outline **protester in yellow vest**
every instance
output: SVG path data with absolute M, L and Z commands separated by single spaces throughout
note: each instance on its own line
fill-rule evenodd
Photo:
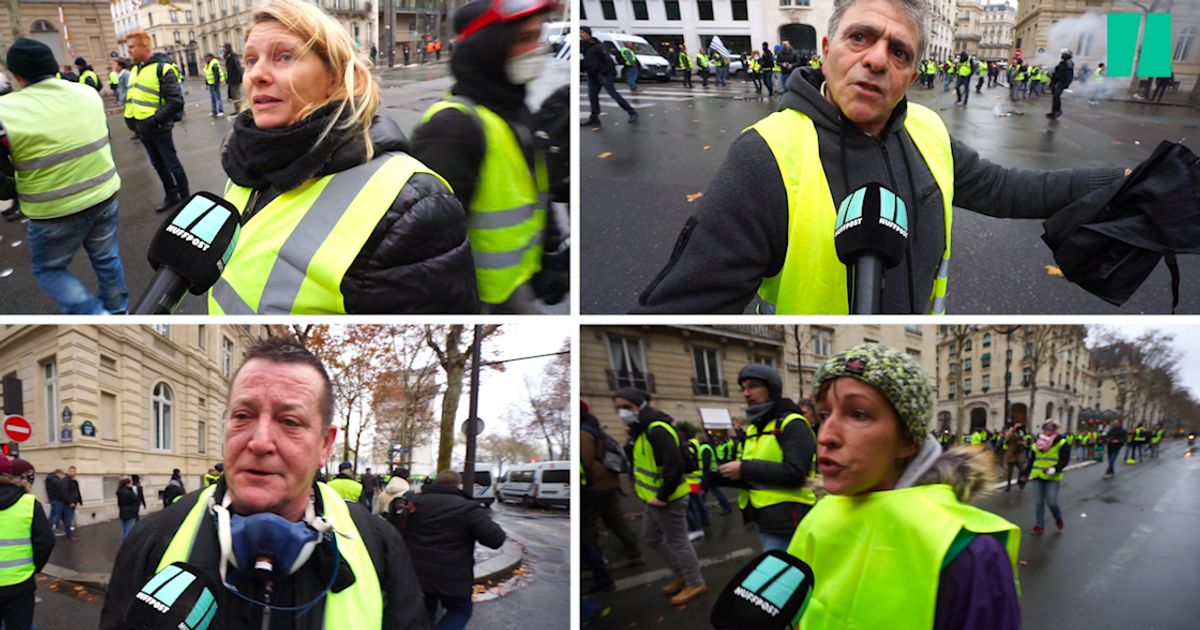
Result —
M 123 629 L 128 609 L 147 604 L 137 593 L 157 574 L 176 572 L 175 562 L 185 562 L 206 577 L 218 604 L 209 628 L 225 628 L 301 623 L 327 628 L 340 627 L 369 629 L 429 627 L 420 589 L 408 551 L 398 532 L 386 520 L 372 516 L 362 504 L 345 501 L 326 484 L 315 481 L 315 475 L 329 457 L 339 430 L 333 424 L 333 389 L 324 365 L 293 337 L 267 337 L 249 348 L 231 381 L 223 433 L 226 474 L 213 486 L 187 494 L 176 503 L 138 523 L 118 550 L 99 627 Z M 261 555 L 274 558 L 269 602 L 256 561 Z M 327 570 L 331 565 L 349 573 L 331 589 Z
M 0 547 L 0 615 L 7 628 L 32 628 L 33 624 L 37 585 L 34 576 L 41 571 L 48 561 L 55 545 L 55 536 L 44 510 L 31 491 L 35 473 L 32 464 L 21 458 L 10 460 L 6 455 L 0 458 L 0 538 L 6 543 Z
M 687 447 L 674 427 L 670 416 L 650 406 L 650 395 L 636 388 L 624 387 L 614 392 L 613 399 L 619 417 L 628 428 L 633 445 L 633 484 L 636 495 L 645 505 L 642 516 L 644 543 L 664 557 L 673 574 L 673 580 L 661 589 L 662 594 L 672 596 L 671 605 L 682 605 L 703 595 L 708 589 L 700 570 L 699 562 L 687 532 L 687 515 L 689 490 L 682 449 Z
M 885 313 L 947 313 L 952 227 L 955 207 L 1003 218 L 1046 218 L 1090 192 L 1122 178 L 1122 167 L 1043 171 L 1009 168 L 982 159 L 973 148 L 952 138 L 937 112 L 904 99 L 918 69 L 918 55 L 926 43 L 921 27 L 902 8 L 886 0 L 853 0 L 839 13 L 822 48 L 824 87 L 804 81 L 790 83 L 781 110 L 752 125 L 734 143 L 674 246 L 663 250 L 666 265 L 641 294 L 633 313 L 741 313 L 757 297 L 760 313 L 849 313 L 847 266 L 839 260 L 834 244 L 840 206 L 860 204 L 869 183 L 882 184 L 908 207 L 903 225 L 912 249 L 900 253 L 897 265 L 885 272 L 880 310 Z M 864 29 L 844 27 L 864 24 L 888 37 L 859 37 Z
M 99 76 L 95 71 L 92 66 L 88 64 L 84 58 L 79 57 L 73 62 L 79 71 L 79 75 L 78 82 L 93 88 L 98 94 L 101 90 L 101 82 Z
M 738 377 L 749 422 L 740 460 L 720 465 L 718 473 L 732 485 L 739 488 L 738 501 L 745 522 L 755 523 L 763 551 L 785 550 L 795 528 L 816 502 L 812 486 L 813 466 L 816 443 L 810 419 L 804 416 L 796 403 L 782 395 L 782 381 L 775 368 L 760 364 L 751 364 L 741 368 Z
M 344 461 L 339 464 L 338 475 L 327 483 L 331 488 L 347 501 L 359 502 L 362 495 L 362 484 L 355 477 L 352 463 Z
M 1062 531 L 1064 523 L 1057 499 L 1064 471 L 1070 459 L 1070 447 L 1064 436 L 1057 433 L 1058 425 L 1057 420 L 1046 420 L 1042 427 L 1043 431 L 1032 444 L 1032 458 L 1027 467 L 1027 476 L 1035 489 L 1035 524 L 1030 533 L 1036 535 L 1044 533 L 1044 516 L 1045 506 L 1049 505 L 1058 530 Z
M 486 313 L 537 313 L 536 275 L 543 270 L 543 259 L 558 255 L 562 246 L 560 226 L 547 215 L 548 182 L 544 152 L 536 146 L 526 105 L 527 85 L 538 76 L 547 56 L 539 43 L 544 16 L 555 6 L 552 0 L 536 0 L 509 20 L 493 21 L 484 0 L 477 0 L 455 11 L 454 24 L 458 35 L 451 65 L 456 80 L 447 97 L 426 111 L 420 126 L 413 133 L 413 154 L 446 179 L 469 214 L 469 238 L 480 298 Z
M 223 105 L 223 97 L 221 93 L 221 84 L 226 82 L 225 72 L 220 63 L 212 52 L 207 52 L 204 57 L 205 63 L 205 80 L 210 96 L 211 115 L 215 118 L 224 116 Z
M 244 52 L 246 99 L 251 115 L 238 115 L 223 148 L 222 164 L 229 179 L 223 195 L 242 215 L 239 237 L 224 272 L 208 295 L 209 314 L 473 313 L 479 308 L 466 231 L 466 215 L 442 177 L 404 152 L 404 136 L 396 124 L 380 111 L 379 89 L 365 56 L 356 53 L 353 40 L 338 22 L 313 5 L 295 0 L 274 0 L 253 10 Z M 299 56 L 274 54 L 282 45 L 293 46 Z
M 919 630 L 972 627 L 973 611 L 987 610 L 990 628 L 1020 628 L 1017 580 L 1019 529 L 1005 519 L 967 504 L 991 488 L 998 473 L 991 455 L 983 449 L 955 446 L 944 452 L 928 429 L 934 401 L 929 377 L 909 354 L 875 344 L 862 344 L 829 359 L 816 371 L 817 403 L 822 422 L 816 457 L 827 494 L 800 523 L 786 551 L 812 567 L 813 593 L 797 625 L 805 630 L 857 628 Z M 940 586 L 956 584 L 951 596 Z
M 141 142 L 164 188 L 164 201 L 153 210 L 160 214 L 176 209 L 182 200 L 190 196 L 188 180 L 184 168 L 178 158 L 171 133 L 174 123 L 182 117 L 184 102 L 178 75 L 174 70 L 172 59 L 163 53 L 151 54 L 151 36 L 140 30 L 127 33 L 125 39 L 134 65 L 130 70 L 124 109 L 125 124 Z
M 683 73 L 683 86 L 689 89 L 693 87 L 691 78 L 694 65 L 692 59 L 688 53 L 686 45 L 681 43 L 678 50 L 677 65 L 677 69 Z
M 124 313 L 128 305 L 128 292 L 117 237 L 120 179 L 112 156 L 104 103 L 97 92 L 86 86 L 53 78 L 56 63 L 49 47 L 32 39 L 20 38 L 8 49 L 6 63 L 20 89 L 0 97 L 0 119 L 7 133 L 7 163 L 0 171 L 16 174 L 0 176 L 0 199 L 17 199 L 21 211 L 29 220 L 26 233 L 32 260 L 32 271 L 38 283 L 64 314 Z M 73 255 L 84 249 L 99 282 L 96 296 L 68 269 Z

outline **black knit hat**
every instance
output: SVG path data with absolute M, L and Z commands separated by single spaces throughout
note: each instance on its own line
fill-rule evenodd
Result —
M 77 57 L 74 61 L 74 65 L 82 68 L 88 65 L 85 59 L 81 57 Z
M 16 40 L 8 50 L 6 58 L 6 65 L 13 74 L 27 80 L 31 80 L 54 74 L 59 70 L 52 51 L 48 46 L 38 41 L 26 38 L 21 38 Z

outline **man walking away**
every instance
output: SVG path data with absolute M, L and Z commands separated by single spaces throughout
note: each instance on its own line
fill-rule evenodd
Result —
M 76 479 L 77 471 L 75 465 L 68 468 L 67 477 L 61 482 L 62 498 L 65 505 L 63 515 L 65 533 L 68 540 L 77 542 L 80 538 L 75 534 L 74 519 L 76 509 L 82 502 L 79 485 Z
M 163 186 L 165 195 L 163 203 L 155 209 L 156 213 L 166 212 L 190 196 L 188 181 L 182 165 L 177 156 L 171 132 L 174 123 L 182 114 L 184 104 L 178 77 L 172 69 L 170 58 L 163 54 L 151 55 L 150 36 L 143 31 L 134 31 L 126 35 L 126 41 L 134 65 L 130 72 L 129 91 L 126 99 L 124 115 L 126 124 L 140 139 Z
M 619 50 L 622 62 L 625 66 L 624 73 L 624 77 L 631 92 L 635 92 L 639 73 L 639 68 L 636 55 L 632 49 L 623 44 Z
M 362 488 L 361 501 L 368 509 L 372 508 L 375 495 L 379 485 L 379 478 L 372 473 L 372 469 L 368 466 L 362 476 L 361 481 Z
M 605 47 L 598 41 L 592 38 L 591 28 L 583 25 L 580 29 L 581 44 L 583 51 L 582 65 L 588 77 L 588 95 L 590 107 L 590 117 L 583 122 L 583 126 L 594 126 L 600 124 L 599 92 L 602 87 L 629 116 L 628 122 L 637 123 L 638 113 L 616 90 L 613 84 L 615 65 Z
M 35 575 L 42 571 L 52 552 L 55 542 L 54 535 L 41 506 L 30 491 L 30 482 L 33 477 L 33 466 L 27 461 L 19 458 L 11 462 L 3 456 L 0 460 L 0 538 L 4 539 L 4 567 L 0 568 L 0 625 L 9 630 L 23 630 L 33 627 L 36 588 Z M 54 68 L 52 60 L 50 68 L 52 74 Z
M 228 84 L 228 96 L 235 115 L 241 111 L 243 68 L 240 60 L 240 56 L 233 51 L 231 44 L 227 43 L 224 46 L 224 57 L 225 71 Z
M 1 170 L 15 175 L 0 177 L 0 198 L 18 199 L 22 213 L 30 219 L 27 228 L 33 272 L 39 284 L 65 314 L 125 313 L 128 305 L 128 291 L 118 245 L 118 193 L 121 184 L 108 141 L 109 133 L 104 104 L 97 90 L 53 78 L 55 63 L 52 51 L 43 43 L 23 38 L 14 42 L 7 52 L 7 64 L 21 90 L 0 97 L 0 118 L 5 126 L 12 165 Z M 68 268 L 74 253 L 83 248 L 98 279 L 98 295 L 94 295 Z
M 415 508 L 408 519 L 404 535 L 424 597 L 424 603 L 434 630 L 460 630 L 466 627 L 472 613 L 471 597 L 474 580 L 474 552 L 476 542 L 496 550 L 506 541 L 506 534 L 490 517 L 486 509 L 476 501 L 469 498 L 461 490 L 462 479 L 457 471 L 448 470 L 438 473 L 435 482 L 424 486 L 421 492 L 408 495 Z M 445 611 L 438 620 L 439 608 Z
M 762 82 L 766 87 L 770 98 L 774 93 L 774 87 L 773 74 L 775 63 L 774 55 L 768 43 L 764 41 L 762 44 L 762 54 L 760 59 L 761 77 Z
M 224 115 L 223 108 L 223 100 L 220 91 L 220 84 L 226 80 L 223 69 L 213 53 L 210 52 L 205 54 L 205 78 L 210 96 L 211 108 L 211 115 L 214 117 L 220 117 Z
M 1062 114 L 1061 101 L 1061 95 L 1072 83 L 1074 76 L 1074 69 L 1071 50 L 1064 48 L 1061 51 L 1061 61 L 1056 67 L 1051 77 L 1052 109 L 1046 116 L 1057 120 Z
M 1128 437 L 1127 431 L 1121 427 L 1121 420 L 1115 418 L 1111 423 L 1103 438 L 1108 450 L 1108 466 L 1104 479 L 1111 478 L 1115 475 L 1114 468 L 1114 464 L 1120 452 Z

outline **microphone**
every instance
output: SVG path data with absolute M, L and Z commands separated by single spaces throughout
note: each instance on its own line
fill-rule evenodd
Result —
M 134 307 L 132 315 L 171 314 L 178 308 L 187 290 L 196 295 L 202 295 L 215 284 L 232 254 L 240 232 L 239 212 L 227 201 L 210 193 L 202 191 L 193 195 L 166 221 L 152 239 L 147 254 L 148 260 L 157 273 Z
M 761 555 L 742 568 L 726 586 L 713 608 L 710 618 L 714 630 L 742 630 L 746 628 L 760 628 L 777 630 L 792 627 L 806 607 L 814 585 L 814 579 L 811 567 L 797 558 L 779 550 L 772 550 Z
M 138 592 L 127 609 L 124 620 L 133 630 L 207 630 L 216 614 L 218 607 L 214 594 L 215 589 L 212 581 L 193 566 L 183 562 L 175 562 L 155 574 Z
M 840 261 L 846 265 L 851 278 L 850 314 L 877 314 L 882 310 L 883 271 L 895 266 L 902 260 L 908 236 L 908 214 L 905 202 L 891 191 L 879 183 L 869 183 L 855 191 L 843 200 L 838 210 L 834 237 L 837 255 Z

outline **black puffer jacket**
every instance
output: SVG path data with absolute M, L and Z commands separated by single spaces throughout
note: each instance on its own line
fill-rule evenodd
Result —
M 159 89 L 162 100 L 156 112 L 151 118 L 141 120 L 125 117 L 127 127 L 142 137 L 157 137 L 171 134 L 176 114 L 183 110 L 184 102 L 181 86 L 175 74 L 166 67 L 174 62 L 170 57 L 163 53 L 154 54 L 143 64 L 136 67 L 138 71 L 158 72 L 159 68 L 154 67 L 159 63 L 165 64 L 159 77 Z
M 456 597 L 469 597 L 474 581 L 474 551 L 476 541 L 493 549 L 500 547 L 506 539 L 506 534 L 490 517 L 486 509 L 454 486 L 434 483 L 423 486 L 421 492 L 408 495 L 416 507 L 409 519 L 404 535 L 423 592 Z
M 455 196 L 437 177 L 416 173 L 403 187 L 390 208 L 376 226 L 344 276 L 341 286 L 346 312 L 354 314 L 381 313 L 475 313 L 479 311 L 474 265 L 467 239 L 467 214 Z M 340 172 L 364 163 L 366 158 L 366 142 L 360 134 L 353 134 L 334 150 L 326 163 L 310 177 L 320 177 Z M 383 152 L 408 152 L 407 140 L 395 122 L 387 116 L 376 115 L 369 133 L 377 159 Z M 259 190 L 252 206 L 243 211 L 243 225 L 253 219 L 254 215 L 282 192 L 271 186 Z

